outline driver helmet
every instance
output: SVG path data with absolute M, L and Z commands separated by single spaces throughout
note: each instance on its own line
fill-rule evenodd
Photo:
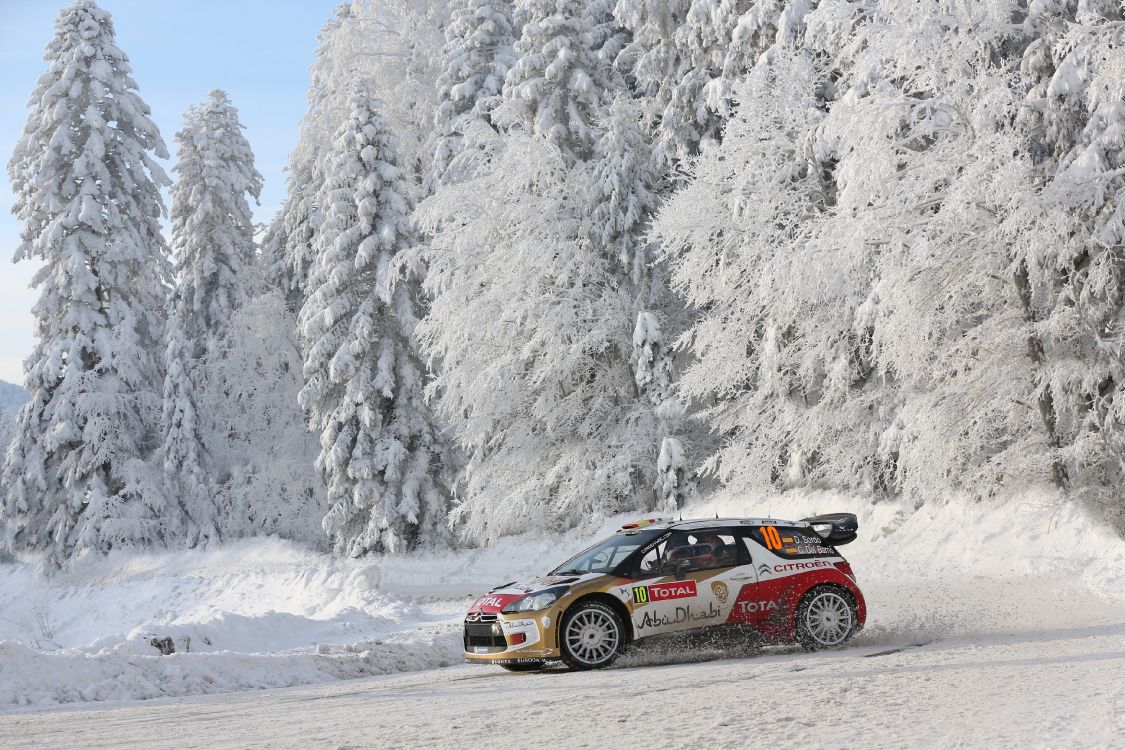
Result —
M 718 553 L 725 545 L 719 536 L 712 534 L 705 534 L 700 537 L 699 544 L 707 545 L 711 547 L 713 553 Z

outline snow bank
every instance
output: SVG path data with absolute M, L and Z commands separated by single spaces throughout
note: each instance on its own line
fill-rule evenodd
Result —
M 246 540 L 220 550 L 144 555 L 115 554 L 67 574 L 44 581 L 30 564 L 0 565 L 0 639 L 47 648 L 101 648 L 112 643 L 165 635 L 193 636 L 192 650 L 276 651 L 326 643 L 346 643 L 398 630 L 431 619 L 421 599 L 389 595 L 374 588 L 379 576 L 375 563 L 334 559 L 276 539 Z
M 153 649 L 141 654 L 136 644 L 123 644 L 91 654 L 82 649 L 44 652 L 20 644 L 0 642 L 0 709 L 88 701 L 141 700 L 166 697 L 291 686 L 448 666 L 461 661 L 460 634 L 447 628 L 428 628 L 398 641 L 362 641 L 341 648 L 321 647 L 319 652 L 267 653 L 181 653 L 159 657 Z
M 490 549 L 343 560 L 276 539 L 241 540 L 223 548 L 174 553 L 114 554 L 48 580 L 37 574 L 34 562 L 0 563 L 0 710 L 80 701 L 133 700 L 295 685 L 437 667 L 461 662 L 460 619 L 473 597 L 499 583 L 542 573 L 620 524 L 616 519 L 592 534 L 532 535 L 505 539 Z M 170 638 L 176 653 L 163 657 L 152 640 Z
M 469 596 L 453 593 L 439 599 L 424 591 L 410 593 L 404 584 L 393 594 L 379 589 L 378 563 L 334 559 L 276 539 L 247 540 L 223 549 L 174 554 L 116 555 L 47 581 L 38 575 L 31 563 L 0 564 L 0 709 L 77 701 L 141 699 L 282 686 L 438 667 L 460 662 L 459 619 Z M 151 641 L 170 638 L 176 653 L 164 657 Z

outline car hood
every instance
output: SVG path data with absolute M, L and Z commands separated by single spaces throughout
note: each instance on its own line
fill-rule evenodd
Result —
M 558 575 L 535 579 L 525 583 L 508 583 L 494 589 L 477 599 L 469 609 L 469 613 L 497 613 L 510 603 L 526 595 L 562 586 L 567 587 L 608 576 L 602 573 L 589 573 L 580 575 Z

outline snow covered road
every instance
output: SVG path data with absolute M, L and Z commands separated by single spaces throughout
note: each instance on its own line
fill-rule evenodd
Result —
M 648 649 L 603 672 L 518 675 L 487 667 L 466 666 L 296 688 L 0 715 L 0 748 L 110 747 L 303 747 L 527 747 L 541 742 L 567 747 L 870 747 L 1125 747 L 1125 604 L 1068 593 L 1049 581 L 977 581 L 932 589 L 924 604 L 914 584 L 878 584 L 875 598 L 890 629 L 875 625 L 846 650 L 818 655 L 786 650 L 750 657 L 688 662 Z M 911 612 L 926 627 L 909 626 Z

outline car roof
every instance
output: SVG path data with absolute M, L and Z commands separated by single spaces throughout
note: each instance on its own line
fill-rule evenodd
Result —
M 736 526 L 761 526 L 766 525 L 800 527 L 809 527 L 808 523 L 804 521 L 793 521 L 782 519 L 754 517 L 744 517 L 740 518 L 722 518 L 677 520 L 665 519 L 647 519 L 622 526 L 621 531 L 630 531 L 642 528 L 647 529 L 664 529 L 687 530 Z

